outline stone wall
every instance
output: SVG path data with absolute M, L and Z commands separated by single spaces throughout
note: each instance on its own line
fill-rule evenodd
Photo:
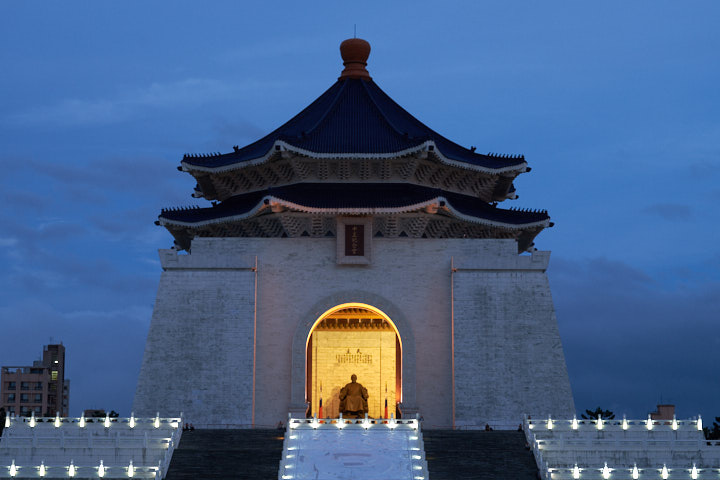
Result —
M 454 261 L 453 288 L 454 292 L 455 414 L 456 425 L 482 425 L 514 418 L 518 423 L 523 414 L 537 415 L 570 416 L 574 413 L 574 405 L 546 272 L 550 252 L 536 252 L 531 256 L 514 256 L 514 263 L 509 256 L 513 253 L 510 249 L 502 256 L 455 257 Z
M 161 249 L 162 275 L 135 400 L 135 414 L 174 414 L 183 411 L 195 424 L 253 422 L 259 425 L 274 425 L 292 410 L 305 409 L 305 346 L 313 325 L 325 311 L 345 302 L 365 303 L 385 313 L 396 326 L 402 341 L 402 406 L 407 412 L 417 408 L 424 416 L 426 428 L 453 425 L 453 357 L 455 362 L 456 423 L 506 420 L 519 423 L 521 413 L 572 414 L 574 407 L 545 271 L 549 256 L 546 251 L 519 257 L 513 240 L 374 238 L 370 265 L 338 265 L 335 238 L 197 238 L 188 256 Z M 455 312 L 455 355 L 452 351 L 453 308 Z M 257 260 L 257 310 L 254 303 L 256 256 Z M 255 312 L 258 328 L 253 336 Z M 452 262 L 459 270 L 451 273 Z

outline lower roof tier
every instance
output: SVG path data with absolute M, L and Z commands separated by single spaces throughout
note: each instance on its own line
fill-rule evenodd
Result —
M 372 184 L 323 184 L 295 184 L 237 196 L 207 208 L 164 209 L 156 223 L 166 227 L 175 238 L 179 248 L 189 249 L 191 240 L 196 236 L 209 237 L 334 237 L 336 233 L 336 217 L 341 216 L 364 216 L 373 218 L 373 235 L 387 237 L 444 238 L 497 238 L 517 240 L 519 251 L 530 250 L 534 238 L 542 229 L 553 225 L 546 211 L 536 211 L 498 208 L 473 197 L 417 185 L 384 183 Z

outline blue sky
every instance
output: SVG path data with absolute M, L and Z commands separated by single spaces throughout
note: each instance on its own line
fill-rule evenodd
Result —
M 464 146 L 476 145 L 481 152 L 523 153 L 534 170 L 515 181 L 520 198 L 504 206 L 547 208 L 557 226 L 540 234 L 535 246 L 553 252 L 549 273 L 577 410 L 599 406 L 643 418 L 659 402 L 676 403 L 679 418 L 720 416 L 720 329 L 720 252 L 715 248 L 720 236 L 720 87 L 720 4 L 714 1 L 488 2 L 78 2 L 3 1 L 0 5 L 0 192 L 4 205 L 0 213 L 0 365 L 31 363 L 51 339 L 67 345 L 72 415 L 86 408 L 103 408 L 129 415 L 160 271 L 156 249 L 171 246 L 171 235 L 153 223 L 162 207 L 203 203 L 189 197 L 195 182 L 175 169 L 185 152 L 231 151 L 232 145 L 245 145 L 287 120 L 328 88 L 341 72 L 338 43 L 356 33 L 373 45 L 368 70 L 380 87 L 423 122 Z

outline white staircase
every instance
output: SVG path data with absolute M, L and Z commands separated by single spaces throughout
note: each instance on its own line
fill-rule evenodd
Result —
M 583 479 L 587 480 L 604 479 L 620 480 L 629 479 L 648 480 L 652 479 L 691 480 L 720 479 L 720 441 L 706 441 L 702 431 L 701 419 L 681 420 L 631 420 L 625 419 L 601 420 L 559 420 L 550 418 L 541 420 L 525 418 L 524 429 L 528 445 L 532 448 L 542 479 Z
M 422 436 L 417 419 L 357 419 L 349 420 L 340 418 L 336 419 L 311 419 L 289 418 L 278 476 L 279 480 L 337 480 L 352 479 L 375 480 L 428 480 L 428 473 Z
M 181 433 L 181 418 L 83 418 L 65 418 L 57 417 L 33 418 L 7 418 L 5 428 L 0 439 L 0 478 L 164 478 L 174 449 L 179 444 Z

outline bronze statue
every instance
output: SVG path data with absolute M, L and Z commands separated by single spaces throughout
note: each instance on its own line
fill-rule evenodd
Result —
M 368 405 L 367 400 L 369 395 L 367 389 L 357 382 L 357 376 L 352 374 L 351 379 L 351 383 L 346 384 L 340 391 L 339 397 L 340 401 L 340 410 L 345 418 L 358 418 L 364 416 L 368 411 Z

